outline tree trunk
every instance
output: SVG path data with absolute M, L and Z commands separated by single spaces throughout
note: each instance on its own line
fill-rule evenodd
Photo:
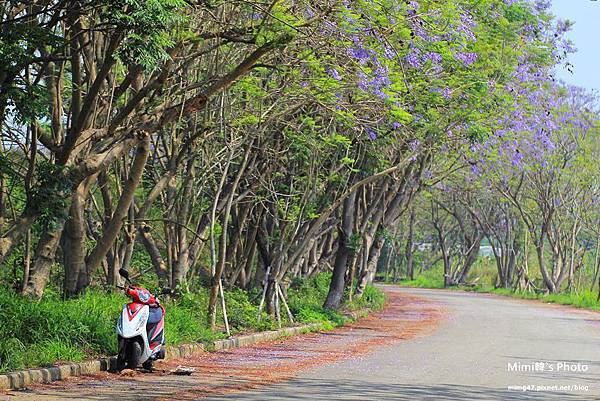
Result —
M 352 251 L 349 245 L 349 241 L 353 234 L 356 192 L 344 200 L 342 214 L 342 222 L 338 232 L 338 247 L 335 259 L 333 273 L 328 294 L 324 304 L 324 308 L 335 309 L 339 308 L 342 300 L 345 286 L 345 278 L 348 267 L 348 261 Z
M 225 268 L 226 257 L 227 239 L 228 224 L 234 199 L 239 183 L 248 163 L 252 141 L 246 150 L 243 161 L 235 177 L 223 214 L 221 229 L 221 234 L 218 259 L 211 280 L 211 284 L 208 308 L 208 319 L 213 331 L 216 326 L 216 303 L 219 289 L 222 285 L 221 277 Z M 213 204 L 213 219 L 215 215 L 214 212 L 217 204 Z M 223 186 L 223 180 L 220 185 Z
M 65 229 L 63 235 L 62 245 L 65 270 L 63 289 L 65 297 L 72 297 L 84 290 L 82 285 L 88 281 L 86 276 L 85 261 L 86 252 L 85 247 L 84 203 L 87 192 L 82 183 L 73 195 L 70 210 L 70 217 L 65 225 Z
M 45 231 L 41 236 L 36 247 L 34 258 L 34 262 L 31 268 L 28 281 L 22 292 L 25 295 L 34 298 L 41 298 L 50 275 L 51 267 L 55 260 L 56 251 L 59 244 L 64 223 L 64 219 L 57 223 L 57 227 Z
M 173 284 L 170 281 L 170 275 L 166 264 L 161 254 L 159 249 L 149 231 L 146 231 L 145 227 L 142 226 L 138 227 L 138 232 L 147 251 L 149 255 L 159 280 L 160 286 L 169 286 Z
M 90 254 L 87 260 L 87 270 L 88 276 L 95 271 L 99 267 L 106 255 L 110 247 L 114 244 L 123 225 L 123 221 L 127 215 L 130 206 L 134 196 L 135 191 L 139 183 L 149 154 L 150 146 L 149 136 L 145 135 L 138 147 L 128 179 L 124 184 L 122 193 L 114 213 L 102 236 L 97 242 L 95 247 Z
M 406 252 L 406 257 L 407 267 L 406 265 L 407 276 L 409 280 L 414 280 L 414 233 L 415 211 L 415 207 L 413 206 L 410 213 L 409 222 L 405 252 Z
M 536 249 L 540 270 L 545 284 L 550 293 L 556 293 L 557 289 L 552 279 L 549 274 L 545 261 L 544 250 L 544 240 L 545 236 L 541 235 L 538 239 L 536 245 Z
M 472 241 L 468 250 L 467 254 L 464 259 L 463 266 L 457 279 L 457 284 L 465 284 L 468 275 L 471 269 L 477 260 L 479 253 L 480 247 L 484 236 L 478 233 L 476 233 Z
M 363 273 L 360 278 L 356 291 L 356 297 L 361 297 L 367 285 L 371 284 L 373 282 L 376 272 L 384 241 L 384 237 L 381 235 L 377 235 L 370 250 L 369 255 L 368 261 Z
M 0 263 L 1 265 L 11 253 L 13 251 L 14 247 L 18 245 L 22 238 L 29 230 L 38 216 L 38 214 L 31 205 L 27 205 L 21 215 L 14 223 L 10 230 L 1 237 L 0 238 Z

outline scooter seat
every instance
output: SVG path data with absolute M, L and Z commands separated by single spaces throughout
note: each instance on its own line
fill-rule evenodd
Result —
M 158 307 L 153 307 L 155 308 L 150 307 L 152 308 L 149 308 L 149 315 L 147 323 L 150 324 L 155 324 L 159 323 L 163 315 L 162 308 Z

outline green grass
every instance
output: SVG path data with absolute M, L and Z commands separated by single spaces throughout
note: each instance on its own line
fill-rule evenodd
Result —
M 109 355 L 117 353 L 115 325 L 123 304 L 129 301 L 122 293 L 108 293 L 93 289 L 78 298 L 65 301 L 51 291 L 40 301 L 32 301 L 24 298 L 5 287 L 0 287 L 0 373 L 31 367 L 51 365 L 58 361 L 79 361 L 101 355 Z M 212 333 L 206 322 L 206 312 L 208 301 L 207 289 L 203 288 L 197 292 L 184 294 L 176 300 L 164 302 L 167 312 L 165 322 L 166 339 L 168 344 L 178 344 L 196 342 L 208 342 L 226 335 L 221 331 Z M 322 309 L 322 305 L 327 294 L 330 278 L 329 274 L 320 274 L 312 280 L 296 280 L 288 291 L 288 302 L 297 322 L 320 322 L 326 329 L 344 324 L 345 318 L 342 312 Z M 267 330 L 277 328 L 275 320 L 263 311 L 260 321 L 257 317 L 260 292 L 256 291 L 249 294 L 239 289 L 225 292 L 228 315 L 232 333 Z M 383 292 L 368 286 L 362 298 L 345 307 L 350 308 L 382 308 L 384 300 Z M 283 323 L 287 323 L 286 313 L 282 311 Z
M 524 299 L 531 299 L 546 302 L 572 306 L 580 308 L 595 310 L 600 310 L 600 303 L 597 299 L 598 294 L 590 291 L 583 291 L 578 293 L 542 294 L 520 291 L 516 291 L 508 289 L 493 289 L 477 288 L 477 292 L 483 292 Z
M 330 329 L 342 325 L 348 320 L 343 311 L 365 309 L 378 310 L 383 308 L 385 297 L 384 293 L 380 290 L 370 285 L 366 287 L 363 296 L 350 302 L 345 303 L 340 310 L 323 309 L 323 304 L 328 292 L 331 278 L 331 273 L 320 273 L 312 279 L 295 279 L 288 291 L 288 300 L 290 308 L 297 321 L 305 323 L 318 322 L 323 324 L 324 329 Z
M 295 279 L 292 283 L 288 292 L 288 302 L 290 309 L 298 322 L 307 323 L 317 322 L 322 323 L 325 329 L 330 329 L 343 324 L 345 320 L 343 314 L 338 311 L 330 310 L 323 308 L 323 304 L 328 292 L 331 274 L 327 273 L 321 273 L 312 279 Z
M 0 371 L 7 371 L 24 367 L 44 365 L 60 360 L 82 360 L 85 356 L 116 352 L 114 325 L 124 298 L 116 294 L 104 294 L 90 292 L 76 300 L 62 301 L 52 296 L 37 302 L 26 300 L 7 289 L 1 289 L 0 295 Z
M 417 288 L 444 288 L 443 271 L 443 266 L 438 265 L 423 273 L 416 276 L 415 280 L 402 280 L 399 284 L 403 286 Z
M 371 285 L 367 285 L 362 295 L 362 297 L 358 298 L 354 298 L 351 302 L 347 302 L 345 305 L 346 309 L 351 310 L 360 310 L 362 309 L 379 310 L 383 309 L 385 301 L 385 294 L 379 289 Z
M 555 294 L 535 293 L 523 291 L 518 291 L 510 289 L 494 288 L 489 285 L 479 285 L 475 286 L 456 286 L 448 287 L 449 290 L 462 290 L 472 292 L 489 293 L 517 298 L 538 300 L 544 302 L 559 304 L 594 310 L 600 310 L 600 303 L 597 299 L 598 293 L 587 290 L 575 293 L 575 292 Z M 433 288 L 437 289 L 444 288 L 444 284 L 440 273 L 437 278 L 432 270 L 431 274 L 425 274 L 411 281 L 402 281 L 396 284 L 404 287 L 423 288 Z

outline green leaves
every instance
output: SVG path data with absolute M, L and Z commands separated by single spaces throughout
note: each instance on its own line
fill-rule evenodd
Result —
M 36 167 L 36 181 L 35 185 L 32 189 L 30 202 L 40 216 L 38 220 L 39 224 L 45 229 L 52 229 L 58 227 L 61 220 L 65 219 L 68 212 L 67 207 L 69 203 L 69 196 L 73 190 L 73 184 L 68 178 L 65 167 L 52 164 L 46 161 L 40 161 Z
M 398 106 L 395 105 L 390 108 L 390 116 L 393 121 L 396 121 L 403 124 L 407 124 L 413 121 L 413 116 L 402 108 Z
M 348 149 L 352 144 L 352 140 L 346 136 L 336 132 L 335 132 L 323 137 L 324 143 L 335 148 L 339 148 Z
M 102 18 L 114 25 L 116 29 L 123 32 L 124 36 L 123 42 L 117 52 L 118 58 L 125 64 L 134 63 L 142 65 L 146 70 L 154 70 L 159 63 L 169 58 L 167 50 L 174 45 L 178 29 L 181 29 L 186 22 L 185 10 L 189 5 L 183 0 L 121 0 L 108 2 L 106 7 L 103 11 Z

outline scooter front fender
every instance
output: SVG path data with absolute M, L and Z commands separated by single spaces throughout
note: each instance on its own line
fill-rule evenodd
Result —
M 117 330 L 119 345 L 119 354 L 121 354 L 124 350 L 128 341 L 137 338 L 141 338 L 142 353 L 140 363 L 144 362 L 149 358 L 152 353 L 150 349 L 147 336 L 146 327 L 149 315 L 149 306 L 131 303 L 124 305 L 122 312 L 117 324 Z

